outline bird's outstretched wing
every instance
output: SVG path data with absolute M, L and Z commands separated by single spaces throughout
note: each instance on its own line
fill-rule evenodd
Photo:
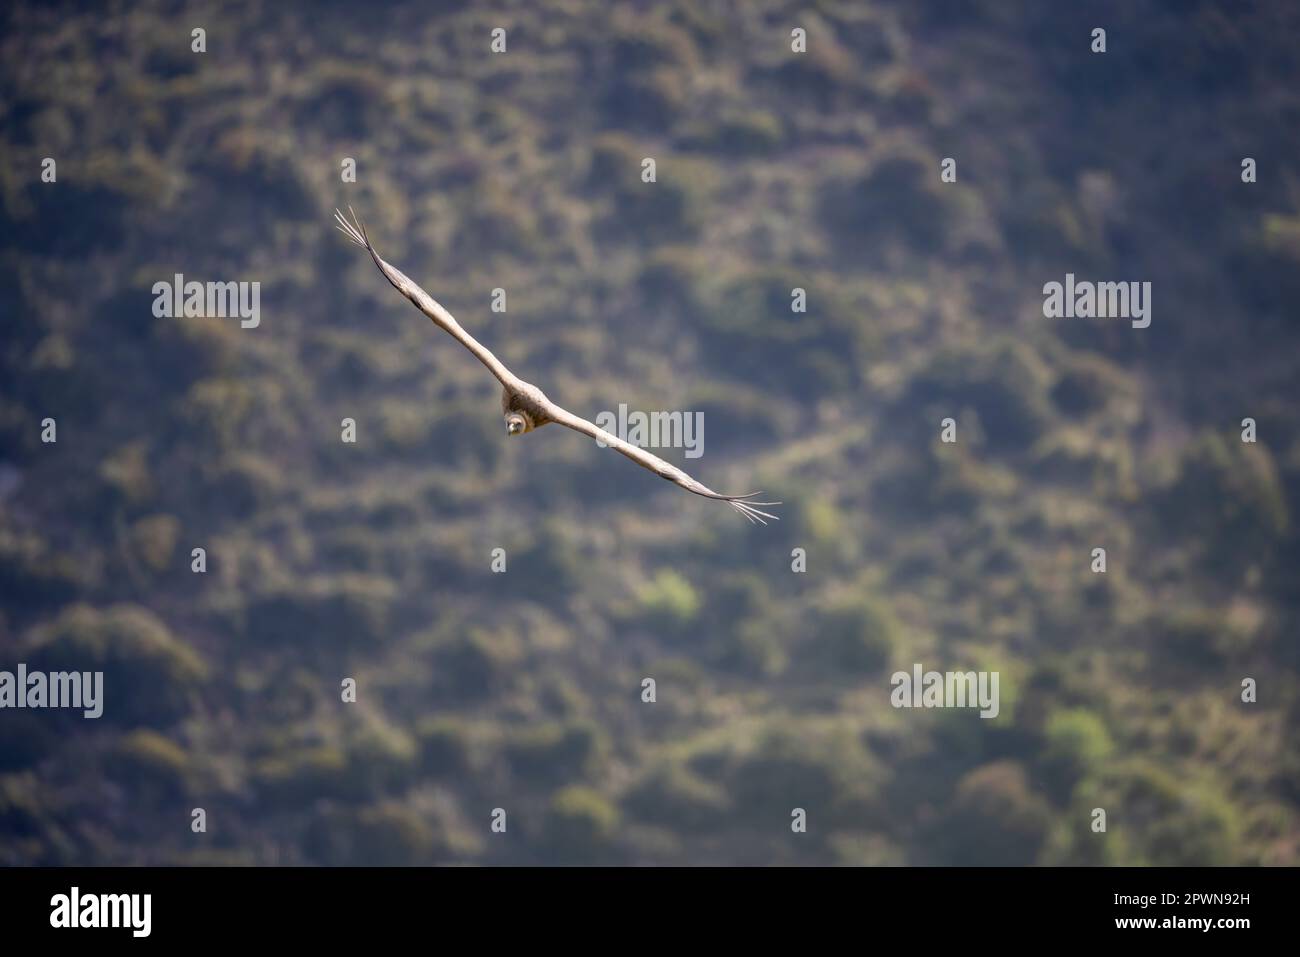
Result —
M 612 448 L 644 468 L 692 493 L 712 499 L 725 501 L 752 522 L 766 525 L 766 519 L 779 520 L 777 516 L 761 510 L 755 506 L 771 507 L 783 503 L 754 501 L 754 497 L 763 493 L 757 492 L 740 495 L 724 495 L 714 491 L 671 464 L 644 449 L 633 445 L 606 431 L 588 420 L 576 415 L 548 400 L 545 404 L 546 412 L 554 422 L 589 436 Z
M 406 275 L 380 257 L 369 240 L 368 234 L 353 210 L 349 207 L 353 219 L 350 223 L 336 208 L 337 227 L 355 244 L 367 250 L 378 268 L 396 289 L 405 296 L 437 325 L 449 333 L 479 359 L 506 388 L 516 390 L 522 383 L 492 352 L 470 335 L 444 307 Z

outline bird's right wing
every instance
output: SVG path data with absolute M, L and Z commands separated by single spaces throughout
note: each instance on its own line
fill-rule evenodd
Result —
M 355 244 L 367 250 L 378 268 L 396 289 L 404 295 L 437 325 L 453 336 L 482 362 L 504 386 L 512 390 L 518 388 L 521 382 L 494 354 L 468 333 L 446 309 L 411 279 L 380 257 L 369 240 L 366 230 L 350 207 L 354 219 L 351 223 L 336 209 L 337 227 Z
M 754 506 L 768 507 L 781 504 L 780 502 L 757 502 L 752 499 L 763 492 L 755 492 L 742 495 L 725 495 L 716 492 L 661 458 L 610 433 L 588 420 L 576 415 L 548 400 L 546 404 L 546 412 L 554 422 L 591 437 L 622 454 L 644 468 L 692 493 L 711 499 L 725 501 L 752 522 L 766 524 L 766 519 L 779 520 L 776 516 Z

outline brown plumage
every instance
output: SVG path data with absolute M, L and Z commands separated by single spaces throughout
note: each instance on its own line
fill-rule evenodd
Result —
M 555 404 L 537 387 L 517 377 L 490 351 L 465 330 L 447 310 L 407 276 L 380 257 L 369 240 L 367 231 L 350 208 L 354 220 L 350 222 L 336 209 L 337 227 L 355 244 L 367 250 L 375 264 L 395 288 L 405 296 L 436 324 L 454 337 L 481 361 L 503 385 L 502 408 L 509 435 L 523 434 L 553 422 L 594 438 L 659 476 L 697 495 L 726 502 L 751 521 L 766 524 L 766 519 L 777 519 L 776 515 L 760 510 L 757 506 L 771 507 L 782 503 L 752 501 L 759 492 L 742 495 L 724 495 L 714 491 L 659 457 L 627 442 Z

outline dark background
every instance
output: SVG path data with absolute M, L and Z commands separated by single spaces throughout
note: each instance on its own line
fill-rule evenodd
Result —
M 0 35 L 0 665 L 105 671 L 105 714 L 0 711 L 0 864 L 307 863 L 1295 864 L 1300 859 L 1296 577 L 1300 458 L 1295 307 L 1300 286 L 1300 17 L 1290 3 L 688 3 L 8 4 Z M 385 256 L 427 288 L 513 369 L 579 415 L 629 407 L 704 412 L 705 456 L 665 455 L 714 488 L 772 492 L 783 521 L 759 529 L 558 427 L 507 441 L 493 378 L 411 307 L 331 225 L 332 207 L 351 203 Z M 889 673 L 912 667 L 1000 671 L 1001 715 L 891 709 Z M 1042 318 L 1042 286 L 1069 271 L 1081 279 L 1153 282 L 1153 323 Z M 153 318 L 151 285 L 179 271 L 189 279 L 262 282 L 261 321 Z M 508 810 L 508 834 L 489 833 L 492 808 Z M 809 53 L 790 53 L 791 28 L 807 29 Z M 508 29 L 508 53 L 488 53 L 495 26 Z M 946 416 L 960 423 L 955 446 L 937 440 Z M 792 807 L 807 809 L 808 834 L 790 833 Z M 358 421 L 358 444 L 340 443 L 341 418 Z M 957 159 L 958 183 L 940 183 L 941 158 Z M 791 288 L 807 289 L 808 314 L 790 312 Z M 1242 678 L 1259 681 L 1259 703 L 1240 702 Z M 342 678 L 358 680 L 358 703 L 340 703 Z M 207 575 L 190 573 L 193 547 L 207 549 Z M 1243 417 L 1257 419 L 1259 443 L 1240 442 Z M 58 444 L 40 442 L 42 418 L 57 419 Z M 340 183 L 342 158 L 357 159 L 358 183 Z M 1107 548 L 1108 573 L 1090 572 L 1092 548 Z M 507 289 L 508 313 L 489 311 L 492 288 Z M 58 160 L 58 183 L 39 181 L 45 156 Z M 640 182 L 644 156 L 657 159 L 658 183 Z M 1090 831 L 1092 808 L 1107 809 L 1108 833 Z M 639 700 L 644 676 L 658 680 L 658 702 Z M 208 833 L 190 832 L 193 807 L 207 810 Z M 1107 28 L 1107 53 L 1089 51 L 1095 26 Z M 192 28 L 207 30 L 207 53 L 190 52 Z M 1240 181 L 1245 156 L 1258 161 L 1258 183 Z M 507 550 L 507 573 L 489 570 L 493 548 Z M 807 573 L 791 572 L 791 549 L 806 549 Z

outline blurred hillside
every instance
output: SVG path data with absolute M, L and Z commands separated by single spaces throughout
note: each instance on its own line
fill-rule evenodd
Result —
M 7 5 L 0 47 L 0 665 L 104 670 L 105 717 L 0 711 L 0 863 L 1300 864 L 1300 588 L 1300 328 L 1300 13 L 1278 3 L 662 2 L 244 4 Z M 759 529 L 558 427 L 507 441 L 494 379 L 401 298 L 331 226 L 333 207 L 354 205 L 384 256 L 421 283 L 512 368 L 579 415 L 629 407 L 703 411 L 705 455 L 664 454 L 715 489 L 764 489 L 783 502 L 781 523 Z M 889 673 L 912 667 L 1001 672 L 1002 714 L 891 709 Z M 1152 324 L 1042 318 L 1042 286 L 1067 274 L 1153 283 Z M 173 277 L 261 282 L 261 324 L 153 317 L 151 285 Z M 1240 703 L 1242 677 L 1259 680 L 1259 703 Z M 808 810 L 808 834 L 790 833 L 790 808 Z M 507 53 L 488 53 L 492 28 L 507 28 Z M 492 808 L 508 810 L 508 834 L 489 832 Z M 1089 52 L 1092 27 L 1108 29 L 1108 52 Z M 207 810 L 208 834 L 190 833 L 191 808 Z M 939 442 L 942 418 L 958 421 L 959 442 Z M 41 443 L 42 418 L 57 419 L 58 444 Z M 1258 421 L 1258 444 L 1239 441 L 1245 416 Z M 192 548 L 207 549 L 207 574 L 190 572 Z M 1107 574 L 1090 571 L 1092 548 L 1107 548 Z M 942 158 L 957 159 L 957 183 L 939 181 Z M 343 417 L 357 420 L 357 444 L 339 441 Z M 793 27 L 807 30 L 808 53 L 790 52 Z M 807 314 L 790 312 L 792 288 L 807 290 Z M 357 704 L 339 701 L 344 677 L 357 679 Z M 57 159 L 57 183 L 40 182 L 42 158 Z M 207 53 L 190 52 L 192 28 L 207 30 Z M 1090 809 L 1101 806 L 1110 830 L 1092 834 Z M 807 550 L 807 573 L 791 572 L 791 549 Z M 1246 156 L 1258 161 L 1258 183 L 1240 181 Z M 657 679 L 657 703 L 640 701 L 645 676 Z M 340 182 L 343 158 L 356 159 L 357 183 Z M 641 182 L 642 158 L 656 159 L 657 183 Z M 508 312 L 491 312 L 492 289 L 507 290 Z

